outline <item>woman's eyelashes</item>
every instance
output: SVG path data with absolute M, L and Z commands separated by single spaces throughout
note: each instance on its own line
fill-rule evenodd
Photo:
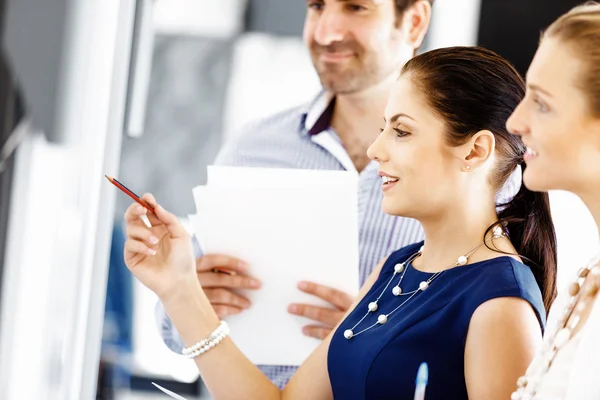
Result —
M 399 137 L 404 137 L 411 134 L 411 133 L 398 128 L 391 128 L 396 132 L 396 136 Z M 385 130 L 385 128 L 380 128 L 380 132 L 382 132 L 382 134 Z
M 403 137 L 409 135 L 410 133 L 406 131 L 402 130 L 398 128 L 393 128 L 396 133 L 397 136 L 399 137 Z

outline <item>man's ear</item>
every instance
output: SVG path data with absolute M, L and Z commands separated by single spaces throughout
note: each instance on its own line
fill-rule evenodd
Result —
M 419 0 L 405 11 L 402 17 L 401 25 L 407 42 L 414 50 L 418 49 L 422 44 L 430 24 L 432 12 L 432 7 L 430 2 L 426 0 Z

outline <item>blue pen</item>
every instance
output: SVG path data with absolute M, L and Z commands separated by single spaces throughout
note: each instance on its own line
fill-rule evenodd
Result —
M 416 387 L 415 391 L 414 400 L 425 400 L 425 392 L 428 381 L 428 367 L 427 363 L 423 362 L 419 367 L 416 379 Z

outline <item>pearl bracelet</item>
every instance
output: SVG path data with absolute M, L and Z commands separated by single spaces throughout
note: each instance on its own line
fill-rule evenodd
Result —
M 207 352 L 216 346 L 225 338 L 230 334 L 230 330 L 228 325 L 225 321 L 221 321 L 220 325 L 214 330 L 208 338 L 204 339 L 197 343 L 189 347 L 187 347 L 182 350 L 182 354 L 190 359 L 195 358 Z

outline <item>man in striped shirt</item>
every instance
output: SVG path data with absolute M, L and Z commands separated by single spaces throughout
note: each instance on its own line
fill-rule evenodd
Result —
M 304 29 L 304 37 L 324 90 L 311 104 L 287 111 L 250 125 L 222 150 L 216 161 L 216 165 L 335 170 L 349 170 L 359 172 L 359 213 L 360 279 L 362 284 L 375 265 L 394 250 L 423 239 L 423 230 L 416 220 L 386 215 L 381 210 L 381 179 L 378 175 L 378 165 L 367 158 L 366 150 L 375 139 L 384 123 L 382 119 L 389 91 L 401 68 L 421 44 L 430 22 L 432 0 L 307 0 L 308 9 Z M 241 312 L 249 305 L 248 300 L 231 291 L 240 288 L 258 289 L 259 285 L 250 278 L 212 273 L 214 267 L 240 269 L 241 261 L 222 255 L 205 255 L 197 260 L 198 277 L 208 297 L 221 318 Z M 311 318 L 316 324 L 303 328 L 306 335 L 324 338 L 339 321 L 354 300 L 351 296 L 313 282 L 308 282 L 301 289 L 332 304 L 332 309 L 299 304 L 289 305 L 289 312 Z M 159 304 L 157 312 L 164 341 L 173 351 L 180 352 L 184 345 Z M 289 366 L 262 366 L 262 370 L 278 387 L 283 387 L 297 368 Z

